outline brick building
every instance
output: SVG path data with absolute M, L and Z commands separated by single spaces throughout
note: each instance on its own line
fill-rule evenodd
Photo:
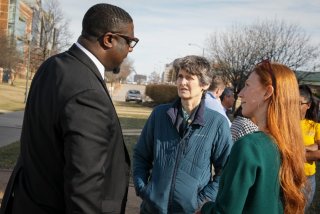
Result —
M 8 42 L 8 45 L 12 46 L 16 48 L 21 57 L 22 61 L 14 65 L 13 69 L 15 74 L 19 76 L 25 76 L 26 74 L 30 50 L 29 52 L 32 31 L 33 13 L 33 9 L 25 1 L 21 0 L 0 0 L 0 36 L 5 37 Z

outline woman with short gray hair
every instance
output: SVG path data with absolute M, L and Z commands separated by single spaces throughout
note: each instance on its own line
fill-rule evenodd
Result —
M 206 107 L 204 101 L 205 94 L 210 84 L 212 77 L 212 73 L 210 68 L 210 64 L 205 58 L 198 56 L 188 56 L 174 60 L 174 67 L 177 79 L 176 83 L 179 97 L 174 103 L 161 105 L 156 107 L 151 114 L 146 123 L 134 150 L 133 159 L 133 179 L 137 195 L 143 199 L 141 207 L 141 213 L 157 213 L 161 214 L 170 213 L 193 213 L 201 207 L 203 203 L 209 200 L 215 200 L 218 189 L 218 185 L 220 172 L 226 161 L 232 146 L 232 141 L 229 126 L 227 122 L 222 115 Z M 215 176 L 211 176 L 212 164 L 215 170 Z

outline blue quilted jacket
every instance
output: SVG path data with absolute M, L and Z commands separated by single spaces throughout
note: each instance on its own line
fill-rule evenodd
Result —
M 188 127 L 182 138 L 174 126 L 177 116 L 180 99 L 173 104 L 160 105 L 154 109 L 146 123 L 134 150 L 133 159 L 133 175 L 134 183 L 137 195 L 143 199 L 141 206 L 141 213 L 163 214 L 168 213 L 194 213 L 206 201 L 215 201 L 218 189 L 219 178 L 223 167 L 231 150 L 232 142 L 229 126 L 227 120 L 220 114 L 205 107 L 203 99 L 192 123 Z M 212 164 L 215 170 L 215 174 L 212 178 Z

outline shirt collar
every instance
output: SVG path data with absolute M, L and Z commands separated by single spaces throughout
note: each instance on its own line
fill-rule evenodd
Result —
M 105 71 L 105 69 L 103 65 L 93 54 L 80 44 L 81 43 L 76 42 L 75 44 L 91 59 L 98 69 L 100 74 L 101 74 L 103 80 L 105 79 L 104 75 Z
M 196 124 L 199 125 L 204 126 L 205 122 L 204 114 L 205 110 L 205 101 L 204 97 L 206 96 L 203 96 L 199 105 L 192 116 L 192 124 Z M 181 102 L 181 98 L 178 98 L 172 105 L 168 110 L 167 113 L 171 119 L 173 125 L 174 123 L 175 125 L 177 118 L 178 120 L 179 109 L 183 108 L 182 107 Z
M 217 99 L 213 94 L 212 92 L 208 91 L 207 90 L 207 94 L 212 97 L 212 98 Z

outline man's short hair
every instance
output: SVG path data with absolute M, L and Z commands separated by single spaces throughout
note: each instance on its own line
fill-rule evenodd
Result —
M 225 84 L 223 78 L 221 76 L 215 75 L 214 77 L 213 75 L 212 81 L 208 89 L 208 91 L 214 91 L 219 88 L 222 88 L 222 91 L 225 86 Z
M 100 3 L 93 6 L 88 10 L 84 16 L 82 23 L 82 36 L 86 38 L 93 37 L 98 38 L 102 36 L 108 32 L 114 32 L 118 31 L 121 24 L 132 23 L 133 21 L 130 15 L 126 11 L 119 7 L 112 5 L 104 3 Z
M 234 94 L 233 89 L 229 87 L 227 87 L 227 89 L 226 87 L 220 97 L 220 100 L 223 101 L 225 96 L 229 96 Z

